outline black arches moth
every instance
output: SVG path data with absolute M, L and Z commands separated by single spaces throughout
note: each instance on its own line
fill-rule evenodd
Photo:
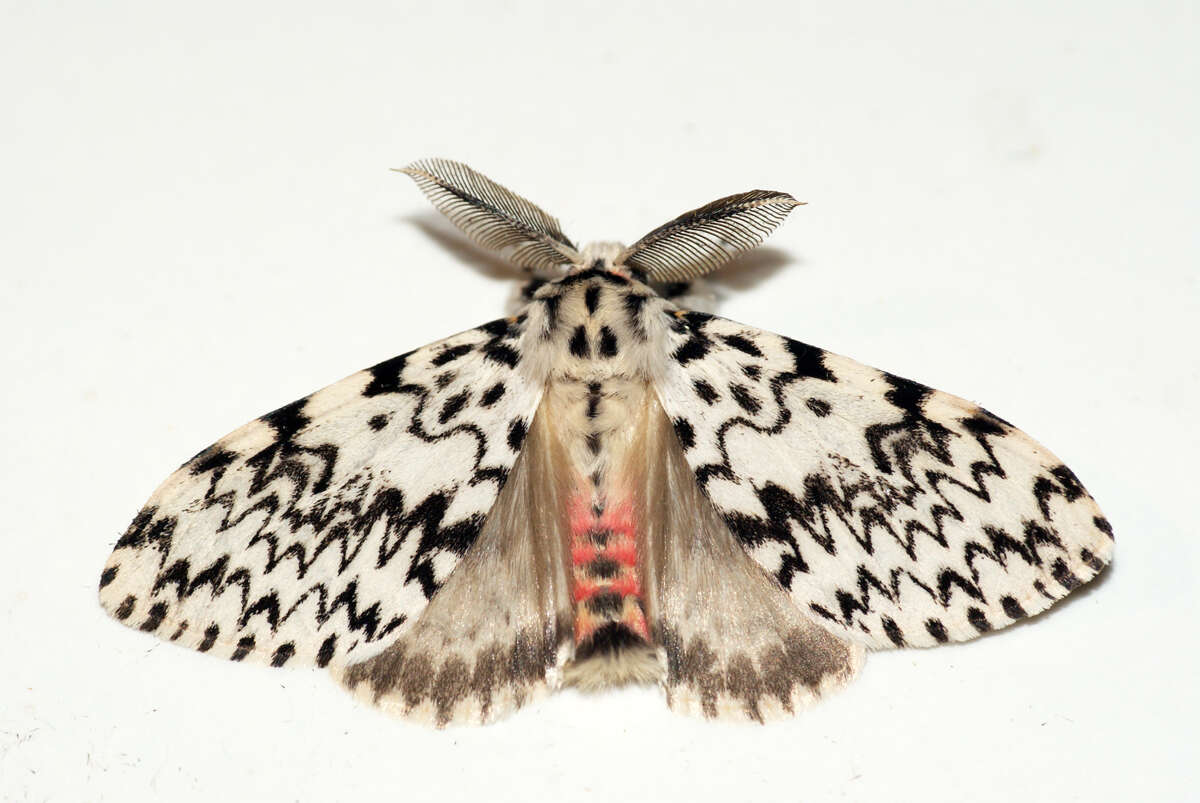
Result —
M 324 666 L 358 696 L 391 712 L 433 723 L 489 722 L 540 694 L 571 683 L 588 689 L 630 682 L 661 683 L 673 709 L 760 720 L 788 715 L 854 676 L 868 650 L 967 640 L 1043 610 L 1102 570 L 1112 557 L 1112 530 L 1072 471 L 1022 431 L 974 404 L 806 344 L 701 312 L 690 301 L 690 283 L 761 242 L 798 203 L 786 193 L 756 190 L 724 198 L 676 218 L 628 247 L 606 242 L 577 248 L 547 213 L 462 164 L 428 159 L 405 169 L 440 210 L 479 244 L 500 251 L 531 274 L 515 314 L 388 360 L 254 420 L 189 460 L 155 492 L 117 544 L 100 580 L 100 601 L 118 620 L 164 639 L 236 660 Z

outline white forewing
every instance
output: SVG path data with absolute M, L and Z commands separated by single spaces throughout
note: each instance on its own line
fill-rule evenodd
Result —
M 376 652 L 410 625 L 474 541 L 516 457 L 541 394 L 542 383 L 521 371 L 523 319 L 500 320 L 381 363 L 245 425 L 184 464 L 155 492 L 118 543 L 101 578 L 100 601 L 119 620 L 172 641 L 239 660 L 248 657 L 280 664 L 299 661 L 327 664 Z
M 1112 541 L 1109 525 L 1073 473 L 1043 446 L 975 404 L 786 338 L 699 312 L 682 315 L 670 335 L 672 354 L 656 386 L 700 484 L 749 553 L 787 589 L 800 606 L 834 629 L 870 647 L 917 646 L 971 638 L 1042 610 L 1096 574 L 1111 559 Z

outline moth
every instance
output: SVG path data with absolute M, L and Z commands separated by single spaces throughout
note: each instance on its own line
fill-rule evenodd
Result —
M 758 190 L 725 197 L 675 218 L 627 247 L 608 241 L 577 247 L 542 209 L 460 163 L 431 158 L 403 169 L 446 216 L 472 239 L 528 272 L 515 313 L 390 359 L 252 421 L 191 458 L 163 483 L 121 536 L 100 578 L 100 602 L 121 622 L 173 642 L 234 660 L 325 667 L 356 696 L 388 712 L 435 725 L 490 722 L 550 691 L 571 685 L 590 690 L 631 683 L 659 684 L 677 712 L 761 721 L 789 715 L 853 678 L 870 650 L 965 641 L 1038 613 L 1095 576 L 1113 557 L 1112 528 L 1072 471 L 1025 433 L 971 402 L 794 340 L 709 314 L 688 303 L 691 283 L 760 243 L 799 203 L 787 193 Z

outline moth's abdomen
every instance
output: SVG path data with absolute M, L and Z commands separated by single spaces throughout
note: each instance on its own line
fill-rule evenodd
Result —
M 640 555 L 642 540 L 631 500 L 614 496 L 611 491 L 596 503 L 594 490 L 586 487 L 574 497 L 570 506 L 570 544 L 572 599 L 575 607 L 574 626 L 575 652 L 573 661 L 566 668 L 565 681 L 589 690 L 628 683 L 644 683 L 659 680 L 664 671 L 652 642 L 646 616 Z
M 573 598 L 576 607 L 575 622 L 576 660 L 582 660 L 599 650 L 648 643 L 649 639 L 638 567 L 638 538 L 631 504 L 626 501 L 599 511 L 591 505 L 591 494 L 581 494 L 573 500 L 570 519 Z

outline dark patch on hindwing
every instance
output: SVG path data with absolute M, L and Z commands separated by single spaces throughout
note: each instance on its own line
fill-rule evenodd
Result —
M 658 641 L 667 654 L 667 684 L 669 696 L 678 695 L 682 686 L 698 698 L 702 713 L 709 718 L 718 716 L 717 702 L 723 696 L 741 702 L 745 715 L 752 720 L 763 721 L 762 704 L 766 698 L 774 698 L 786 712 L 793 713 L 796 694 L 801 689 L 815 696 L 830 680 L 846 680 L 853 666 L 851 646 L 819 628 L 805 629 L 795 628 L 780 635 L 780 640 L 761 649 L 755 654 L 735 652 L 724 657 L 699 634 L 685 641 L 671 625 L 660 625 Z
M 407 712 L 427 701 L 432 702 L 434 723 L 440 727 L 449 723 L 459 702 L 472 698 L 477 702 L 481 721 L 491 720 L 497 696 L 506 691 L 514 705 L 519 706 L 526 701 L 530 687 L 544 682 L 547 671 L 554 665 L 558 646 L 564 638 L 560 628 L 552 624 L 540 633 L 531 629 L 519 632 L 512 643 L 493 642 L 480 648 L 472 655 L 449 654 L 438 663 L 435 656 L 413 651 L 405 639 L 401 639 L 378 655 L 346 668 L 343 682 L 352 690 L 366 683 L 376 702 L 386 696 L 394 700 Z

